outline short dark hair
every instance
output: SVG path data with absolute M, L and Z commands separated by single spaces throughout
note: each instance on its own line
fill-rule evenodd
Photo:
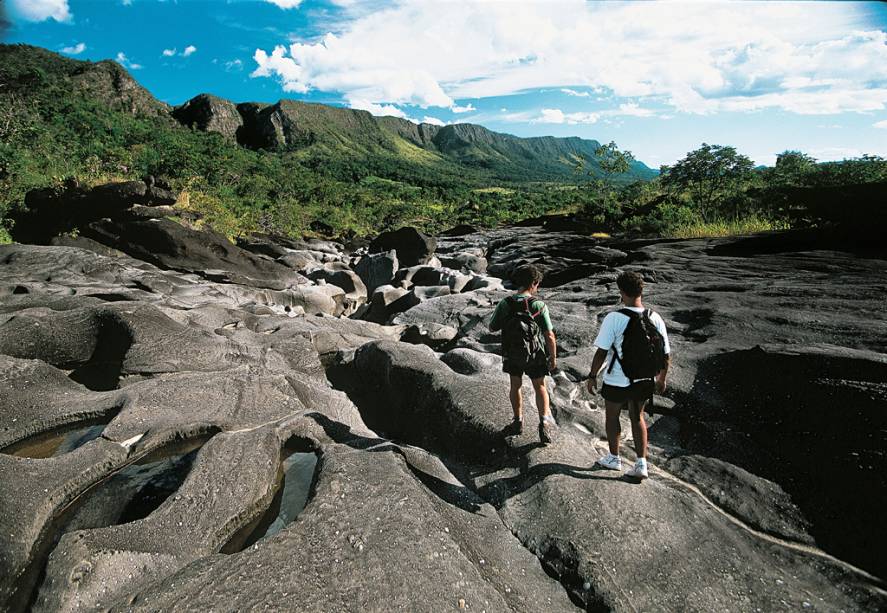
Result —
M 528 264 L 517 267 L 512 273 L 511 278 L 513 284 L 519 289 L 525 289 L 541 281 L 543 277 L 542 272 L 536 265 Z
M 644 286 L 644 281 L 642 275 L 636 272 L 631 271 L 627 271 L 620 274 L 617 279 L 617 287 L 628 296 L 634 298 L 642 295 Z

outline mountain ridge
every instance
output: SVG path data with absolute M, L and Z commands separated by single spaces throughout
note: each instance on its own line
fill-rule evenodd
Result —
M 319 142 L 329 145 L 353 145 L 357 143 L 371 150 L 376 147 L 395 152 L 400 149 L 390 138 L 399 138 L 426 152 L 475 169 L 490 170 L 504 178 L 517 174 L 541 180 L 555 180 L 569 177 L 574 180 L 581 180 L 576 173 L 576 166 L 585 162 L 593 178 L 602 175 L 595 163 L 595 151 L 600 145 L 599 141 L 575 136 L 567 137 L 543 136 L 523 137 L 497 132 L 478 124 L 466 123 L 438 125 L 389 116 L 375 116 L 367 111 L 283 98 L 274 104 L 248 102 L 236 103 L 209 93 L 202 93 L 174 108 L 171 114 L 185 125 L 208 131 L 217 131 L 245 146 L 272 150 L 281 148 L 300 149 Z M 635 160 L 631 165 L 631 170 L 618 178 L 633 180 L 653 178 L 658 172 Z M 229 115 L 233 109 L 241 115 L 242 125 L 233 133 L 224 120 L 218 121 L 215 117 Z

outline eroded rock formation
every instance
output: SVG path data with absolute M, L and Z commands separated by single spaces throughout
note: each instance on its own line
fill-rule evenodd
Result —
M 348 254 L 340 243 L 256 238 L 203 251 L 191 247 L 191 231 L 169 231 L 165 260 L 99 231 L 91 235 L 107 254 L 75 247 L 15 244 L 0 247 L 0 606 L 13 611 L 242 609 L 547 611 L 867 610 L 885 609 L 883 535 L 875 509 L 884 493 L 884 413 L 887 396 L 887 281 L 881 255 L 779 248 L 781 239 L 607 242 L 529 227 L 447 237 L 423 243 L 421 258 L 394 245 Z M 650 417 L 652 477 L 641 485 L 593 466 L 606 446 L 600 402 L 584 390 L 597 323 L 614 305 L 614 278 L 621 269 L 640 270 L 648 280 L 648 302 L 662 313 L 672 333 L 675 362 L 670 389 Z M 541 447 L 532 426 L 521 436 L 502 435 L 511 417 L 497 340 L 484 322 L 506 290 L 501 278 L 514 266 L 532 260 L 547 269 L 546 299 L 558 333 L 561 369 L 547 380 L 559 428 L 554 443 Z M 118 221 L 128 234 L 134 222 L 162 232 L 172 221 Z M 525 397 L 529 425 L 534 403 Z

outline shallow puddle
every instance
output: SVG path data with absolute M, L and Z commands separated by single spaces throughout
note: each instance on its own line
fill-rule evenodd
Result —
M 222 553 L 235 553 L 243 550 L 260 540 L 275 535 L 297 518 L 307 503 L 316 472 L 318 458 L 315 453 L 296 452 L 286 456 L 282 462 L 280 482 L 275 496 L 267 511 L 235 534 L 221 550 Z
M 58 430 L 38 435 L 21 441 L 3 449 L 2 453 L 24 458 L 41 459 L 59 456 L 72 451 L 101 436 L 106 424 L 102 423 L 90 422 L 89 425 L 80 424 L 73 429 L 63 430 Z

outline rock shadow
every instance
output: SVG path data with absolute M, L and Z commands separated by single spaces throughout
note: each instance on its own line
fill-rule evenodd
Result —
M 887 496 L 887 484 L 883 476 L 887 468 L 887 412 L 887 363 L 862 358 L 859 353 L 794 353 L 757 347 L 750 350 L 729 352 L 702 361 L 691 392 L 682 401 L 680 443 L 690 452 L 723 460 L 776 483 L 786 491 L 811 523 L 811 534 L 822 549 L 882 577 L 887 576 L 887 561 L 881 553 L 887 546 L 887 533 L 878 527 L 880 519 L 874 511 Z
M 127 326 L 116 314 L 101 312 L 99 316 L 99 325 L 93 353 L 87 362 L 78 367 L 70 373 L 69 378 L 93 391 L 106 391 L 117 389 L 121 375 L 124 360 L 133 342 L 132 332 Z

